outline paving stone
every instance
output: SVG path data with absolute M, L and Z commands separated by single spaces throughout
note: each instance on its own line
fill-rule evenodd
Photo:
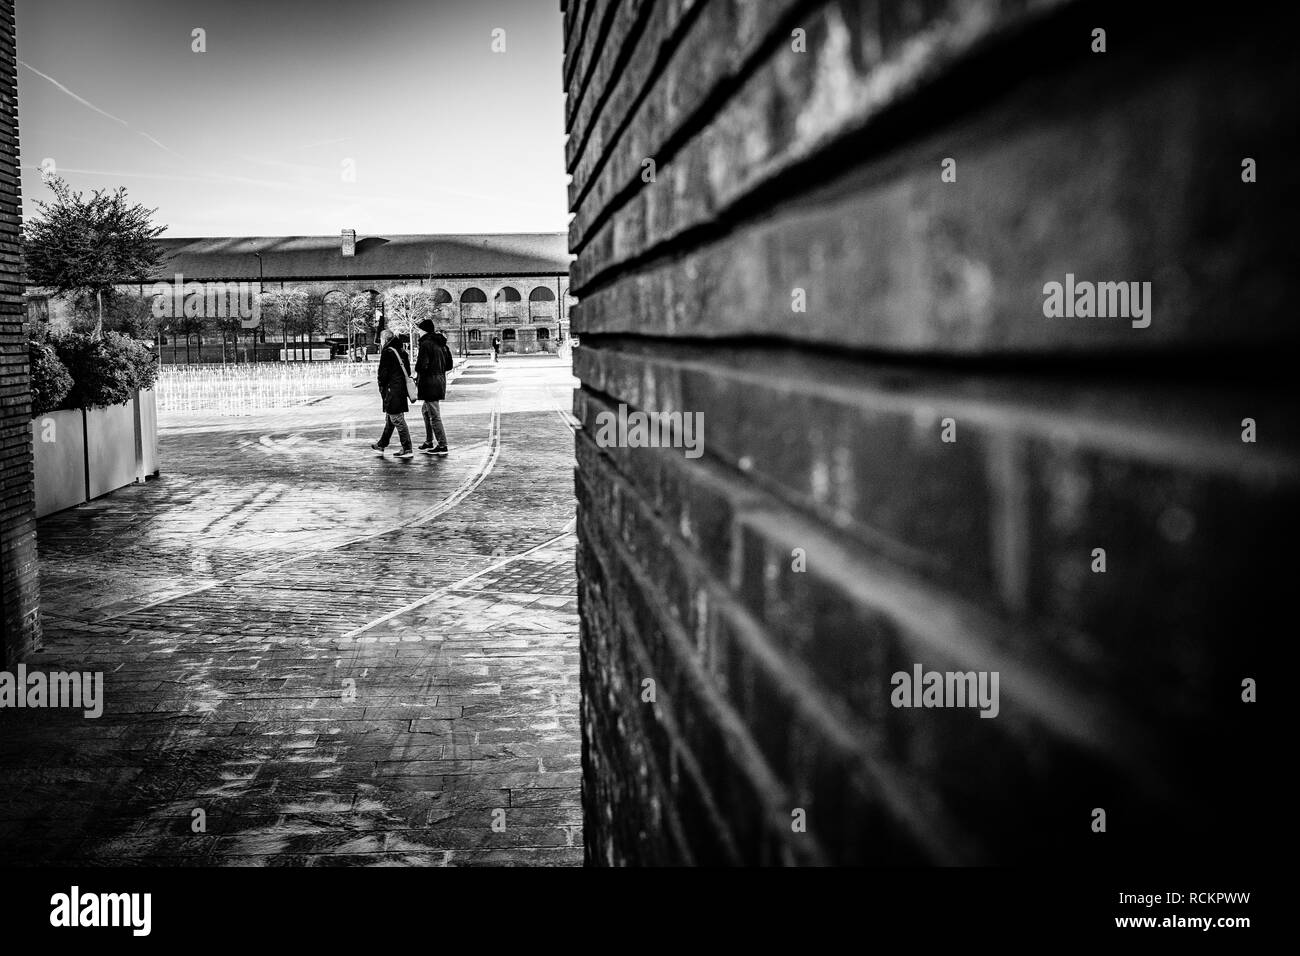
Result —
M 369 389 L 339 394 L 309 406 L 228 419 L 208 414 L 166 415 L 160 423 L 161 477 L 39 522 L 45 646 L 27 661 L 28 669 L 104 672 L 104 715 L 94 720 L 69 711 L 0 711 L 0 863 L 120 865 L 578 865 L 582 862 L 577 617 L 572 494 L 573 438 L 560 415 L 576 382 L 559 362 L 505 362 L 492 376 L 460 379 L 442 408 L 453 450 L 448 458 L 380 459 L 368 447 L 383 423 Z M 507 810 L 506 830 L 492 830 L 494 809 Z M 205 829 L 194 831 L 195 810 L 203 810 Z

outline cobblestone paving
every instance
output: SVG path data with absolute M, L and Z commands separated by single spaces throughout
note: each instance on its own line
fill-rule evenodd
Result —
M 527 359 L 468 371 L 442 407 L 453 452 L 449 457 L 381 458 L 367 448 L 382 426 L 373 385 L 295 409 L 230 420 L 209 413 L 165 417 L 161 439 L 162 477 L 40 522 L 44 649 L 26 662 L 29 669 L 105 672 L 105 712 L 98 720 L 67 710 L 0 710 L 0 863 L 347 865 L 580 864 L 577 616 L 573 562 L 572 438 L 565 416 L 573 381 L 560 363 Z M 424 425 L 409 415 L 418 442 Z

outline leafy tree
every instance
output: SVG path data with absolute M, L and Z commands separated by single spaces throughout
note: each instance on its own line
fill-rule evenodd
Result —
M 95 295 L 89 292 L 82 291 L 74 293 L 67 298 L 66 321 L 54 330 L 56 335 L 72 332 L 93 334 L 99 321 L 99 304 Z M 112 289 L 104 296 L 106 303 L 110 297 Z
M 104 296 L 104 326 L 106 330 L 118 332 L 140 340 L 155 340 L 159 332 L 159 319 L 154 316 L 152 298 L 132 292 L 119 290 L 112 290 Z
M 125 187 L 113 191 L 95 190 L 89 198 L 75 191 L 62 178 L 54 177 L 48 182 L 56 198 L 53 202 L 36 201 L 37 215 L 24 227 L 23 262 L 28 282 L 52 289 L 61 294 L 94 296 L 96 307 L 95 336 L 102 334 L 105 298 L 115 284 L 145 281 L 157 272 L 164 255 L 154 240 L 167 228 L 153 225 L 152 217 L 156 211 L 128 202 Z

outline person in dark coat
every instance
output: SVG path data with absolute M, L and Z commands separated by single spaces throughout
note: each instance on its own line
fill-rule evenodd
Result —
M 500 340 L 494 336 L 491 341 L 494 357 L 494 362 L 499 361 Z
M 446 397 L 446 373 L 451 369 L 453 362 L 446 338 L 437 331 L 432 321 L 427 319 L 417 325 L 425 333 L 420 337 L 417 360 L 415 365 L 419 398 L 422 403 L 422 413 L 426 429 L 426 441 L 418 447 L 422 450 L 427 450 L 430 454 L 444 455 L 448 453 L 445 430 L 442 422 L 438 403 Z
M 406 377 L 410 372 L 410 358 L 405 349 L 406 335 L 388 337 L 382 346 L 378 374 L 378 383 L 382 398 L 385 415 L 385 426 L 379 441 L 371 446 L 382 454 L 389 442 L 395 428 L 401 441 L 401 450 L 396 457 L 408 458 L 413 456 L 412 443 L 404 415 L 409 409 L 406 381 Z
M 378 343 L 381 366 L 385 351 L 392 341 L 394 334 L 391 330 L 384 329 L 379 332 L 379 343 Z M 378 375 L 377 379 L 381 400 L 381 407 L 384 400 L 384 379 L 382 375 Z

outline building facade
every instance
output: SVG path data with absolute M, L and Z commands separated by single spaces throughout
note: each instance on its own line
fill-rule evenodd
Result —
M 339 237 L 277 237 L 160 239 L 166 258 L 160 273 L 147 282 L 118 287 L 124 291 L 155 300 L 164 288 L 182 287 L 181 299 L 211 300 L 213 290 L 245 288 L 250 296 L 299 288 L 328 309 L 360 294 L 371 296 L 368 328 L 352 342 L 371 345 L 380 328 L 393 321 L 384 295 L 395 288 L 428 288 L 433 298 L 431 316 L 455 352 L 490 351 L 494 337 L 504 353 L 555 352 L 569 334 L 569 257 L 565 234 L 529 234 L 357 236 L 354 230 L 344 230 Z M 164 361 L 221 361 L 225 347 L 220 330 L 211 324 L 181 322 L 179 300 L 176 321 L 160 320 L 157 340 Z M 238 351 L 261 358 L 279 358 L 282 350 L 267 323 L 245 324 Z M 289 340 L 291 357 L 305 357 L 309 346 L 319 355 L 325 348 L 343 352 L 347 338 L 320 327 L 304 343 L 301 336 Z M 56 319 L 71 312 L 69 302 L 34 288 L 26 295 L 32 318 Z

